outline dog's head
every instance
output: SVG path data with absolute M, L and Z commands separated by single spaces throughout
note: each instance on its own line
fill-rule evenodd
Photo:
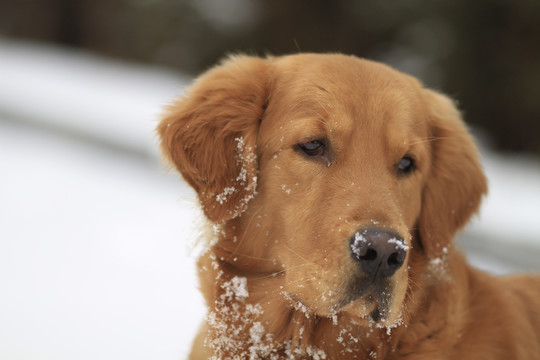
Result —
M 398 319 L 417 262 L 441 257 L 447 252 L 453 235 L 477 209 L 486 185 L 475 146 L 452 102 L 444 96 L 426 89 L 416 80 L 384 65 L 348 56 L 304 54 L 277 58 L 232 57 L 199 78 L 186 95 L 174 104 L 159 126 L 163 152 L 197 192 L 206 216 L 212 221 L 223 225 L 224 231 L 216 247 L 234 256 L 236 266 L 252 271 L 277 273 L 283 279 L 281 293 L 293 302 L 300 303 L 316 314 L 326 316 L 344 312 L 390 324 Z

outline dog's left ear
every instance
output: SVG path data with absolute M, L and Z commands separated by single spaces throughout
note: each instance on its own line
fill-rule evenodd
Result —
M 422 195 L 422 207 L 419 223 L 421 242 L 428 257 L 433 259 L 441 256 L 446 252 L 445 248 L 449 245 L 457 230 L 464 226 L 473 214 L 478 210 L 482 196 L 487 192 L 487 186 L 486 179 L 479 161 L 479 154 L 474 142 L 452 100 L 445 96 L 430 90 L 424 90 L 426 102 L 429 112 L 431 132 L 431 145 L 432 151 L 431 166 Z
M 268 63 L 264 59 L 246 56 L 237 56 L 229 58 L 197 79 L 186 95 L 173 104 L 157 128 L 161 141 L 162 151 L 171 163 L 175 165 L 184 178 L 196 190 L 205 215 L 212 221 L 218 223 L 225 222 L 241 213 L 255 193 L 257 181 L 257 162 L 255 148 L 258 130 L 266 105 L 268 94 Z

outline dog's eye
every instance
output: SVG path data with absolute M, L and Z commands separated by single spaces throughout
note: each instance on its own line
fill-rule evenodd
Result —
M 325 152 L 325 144 L 320 140 L 311 140 L 306 142 L 298 144 L 298 146 L 306 155 L 311 156 L 320 156 L 324 154 Z
M 413 158 L 409 156 L 404 156 L 400 161 L 397 166 L 397 170 L 399 174 L 407 174 L 415 170 L 415 163 Z

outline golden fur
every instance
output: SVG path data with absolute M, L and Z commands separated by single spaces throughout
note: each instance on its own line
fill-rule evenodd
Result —
M 540 279 L 530 276 L 497 278 L 469 267 L 462 254 L 451 245 L 453 236 L 477 210 L 486 185 L 475 145 L 451 99 L 423 87 L 419 81 L 381 64 L 340 54 L 301 54 L 267 59 L 235 55 L 201 76 L 183 97 L 172 105 L 158 127 L 163 152 L 197 193 L 206 217 L 220 227 L 214 245 L 198 260 L 200 281 L 209 312 L 192 347 L 191 359 L 501 359 L 540 359 Z M 384 278 L 367 276 L 350 250 L 361 229 L 377 229 L 399 235 L 405 258 L 394 273 Z M 397 169 L 404 156 L 414 159 L 414 169 L 401 173 Z M 324 151 L 311 155 L 302 149 L 322 143 Z

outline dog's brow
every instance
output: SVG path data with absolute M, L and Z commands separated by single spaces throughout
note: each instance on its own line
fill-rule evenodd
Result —
M 323 87 L 319 85 L 315 85 L 316 88 L 326 93 L 329 93 L 329 91 Z
M 310 118 L 314 119 L 323 126 L 323 129 L 325 132 L 330 131 L 331 128 L 328 119 L 330 113 L 326 107 L 322 104 L 320 100 L 309 99 L 305 99 L 297 103 L 291 111 L 291 115 L 295 118 Z
M 429 142 L 433 142 L 439 140 L 445 139 L 449 137 L 429 137 L 427 138 L 418 140 L 411 143 L 408 145 L 413 145 L 425 143 Z

